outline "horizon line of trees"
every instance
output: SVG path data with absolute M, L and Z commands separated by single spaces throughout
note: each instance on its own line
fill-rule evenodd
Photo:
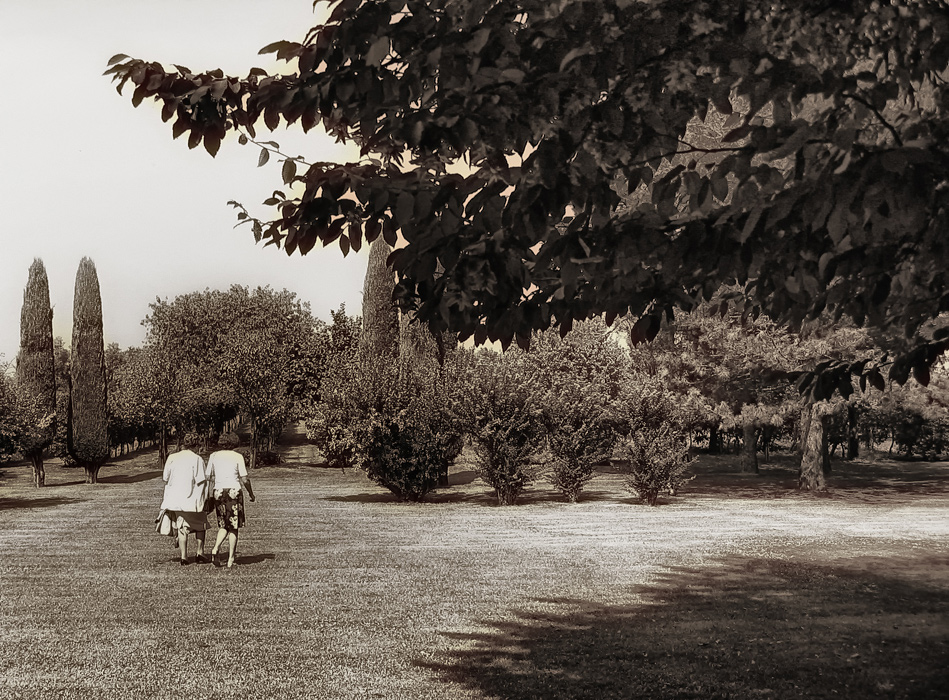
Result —
M 927 387 L 906 384 L 812 403 L 788 378 L 826 362 L 848 362 L 878 346 L 867 331 L 846 322 L 818 319 L 794 333 L 763 316 L 752 317 L 727 302 L 734 289 L 676 318 L 649 343 L 638 343 L 634 323 L 581 322 L 563 339 L 554 330 L 535 334 L 529 351 L 513 347 L 502 353 L 461 347 L 449 336 L 435 338 L 392 304 L 394 277 L 384 263 L 391 249 L 379 241 L 371 249 L 362 320 L 338 309 L 329 324 L 314 318 L 293 292 L 240 287 L 191 293 L 151 304 L 144 345 L 124 350 L 101 342 L 101 302 L 93 263 L 84 258 L 76 283 L 78 336 L 71 351 L 52 334 L 47 279 L 39 259 L 31 266 L 21 321 L 21 349 L 15 377 L 5 377 L 0 412 L 0 455 L 16 454 L 31 461 L 36 486 L 44 485 L 43 456 L 53 454 L 84 467 L 91 484 L 108 456 L 145 445 L 158 447 L 158 460 L 165 462 L 171 441 L 208 450 L 241 419 L 250 435 L 249 462 L 255 467 L 260 451 L 270 451 L 286 425 L 305 418 L 308 434 L 335 466 L 354 466 L 401 498 L 421 501 L 432 488 L 447 484 L 447 467 L 470 443 L 484 481 L 495 489 L 500 503 L 514 503 L 529 484 L 545 474 L 568 500 L 576 500 L 597 466 L 611 459 L 627 468 L 630 488 L 652 503 L 661 491 L 675 491 L 686 477 L 689 449 L 737 450 L 742 471 L 755 472 L 777 444 L 802 451 L 801 489 L 824 490 L 832 452 L 853 459 L 862 444 L 872 447 L 886 441 L 904 455 L 940 456 L 949 440 L 949 378 L 938 364 Z M 104 399 L 91 420 L 78 391 L 80 361 L 100 383 L 91 391 Z M 83 346 L 92 347 L 91 360 L 82 359 Z
M 122 350 L 116 344 L 104 345 L 100 291 L 93 261 L 83 257 L 76 278 L 72 344 L 68 349 L 62 338 L 53 338 L 48 279 L 42 261 L 36 258 L 30 269 L 21 316 L 21 345 L 13 371 L 0 372 L 0 459 L 19 457 L 31 461 L 34 486 L 45 486 L 44 458 L 59 457 L 67 466 L 83 467 L 87 483 L 97 483 L 99 470 L 110 457 L 144 446 L 157 446 L 160 463 L 167 458 L 170 441 L 207 449 L 243 421 L 251 439 L 246 457 L 254 467 L 261 451 L 270 451 L 287 422 L 297 419 L 318 388 L 331 332 L 293 292 L 233 285 L 227 290 L 204 290 L 153 303 L 143 323 L 148 330 L 143 345 Z M 343 306 L 333 314 L 339 324 L 351 324 Z

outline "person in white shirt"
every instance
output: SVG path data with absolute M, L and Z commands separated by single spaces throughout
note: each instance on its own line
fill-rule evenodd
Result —
M 208 460 L 208 477 L 213 484 L 213 492 L 218 529 L 215 543 L 211 552 L 211 561 L 218 566 L 217 556 L 224 539 L 228 539 L 229 553 L 227 567 L 231 568 L 234 564 L 239 529 L 245 525 L 245 518 L 243 493 L 245 489 L 251 501 L 256 501 L 243 456 L 234 450 L 220 450 L 211 454 Z
M 196 562 L 208 561 L 203 555 L 208 518 L 203 511 L 205 503 L 207 475 L 204 460 L 196 453 L 188 449 L 170 454 L 166 461 L 162 477 L 165 484 L 163 498 L 160 508 L 174 514 L 172 518 L 177 530 L 177 544 L 179 548 L 181 566 L 188 564 L 187 547 L 188 534 L 194 532 L 196 544 Z

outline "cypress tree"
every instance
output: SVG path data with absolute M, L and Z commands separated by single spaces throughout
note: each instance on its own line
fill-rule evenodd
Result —
M 362 312 L 363 327 L 360 337 L 359 348 L 363 362 L 388 364 L 395 363 L 399 355 L 399 312 L 392 299 L 395 282 L 394 273 L 386 266 L 386 261 L 392 249 L 381 237 L 372 242 L 364 285 Z
M 16 369 L 18 393 L 23 401 L 23 408 L 29 416 L 30 432 L 22 436 L 21 446 L 24 456 L 32 462 L 34 487 L 45 487 L 45 471 L 43 461 L 43 452 L 52 442 L 56 433 L 56 382 L 52 327 L 52 309 L 50 304 L 48 278 L 43 262 L 37 257 L 30 267 L 21 311 L 20 332 L 20 346 Z
M 87 483 L 97 483 L 98 471 L 109 455 L 107 419 L 106 382 L 100 289 L 94 262 L 88 258 L 82 258 L 77 273 L 74 296 L 69 429 L 68 434 L 68 450 L 73 459 L 85 469 Z

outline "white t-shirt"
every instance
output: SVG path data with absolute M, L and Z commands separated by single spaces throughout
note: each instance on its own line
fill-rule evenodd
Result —
M 211 454 L 208 460 L 207 467 L 208 478 L 213 482 L 215 491 L 223 491 L 228 489 L 241 490 L 240 478 L 248 476 L 244 458 L 240 453 L 232 450 L 221 450 Z

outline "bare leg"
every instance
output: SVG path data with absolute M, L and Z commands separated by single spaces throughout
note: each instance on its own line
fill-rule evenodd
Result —
M 203 559 L 206 531 L 195 531 L 196 549 L 196 557 Z
M 229 547 L 229 557 L 227 565 L 228 569 L 232 567 L 234 563 L 237 541 L 238 537 L 237 532 L 228 532 L 227 536 Z
M 181 562 L 185 562 L 187 559 L 187 545 L 188 531 L 181 527 L 178 531 L 178 543 Z
M 227 533 L 224 528 L 218 528 L 216 535 L 216 540 L 211 552 L 212 557 L 212 561 L 216 562 L 216 557 L 218 553 L 220 547 L 226 537 Z

